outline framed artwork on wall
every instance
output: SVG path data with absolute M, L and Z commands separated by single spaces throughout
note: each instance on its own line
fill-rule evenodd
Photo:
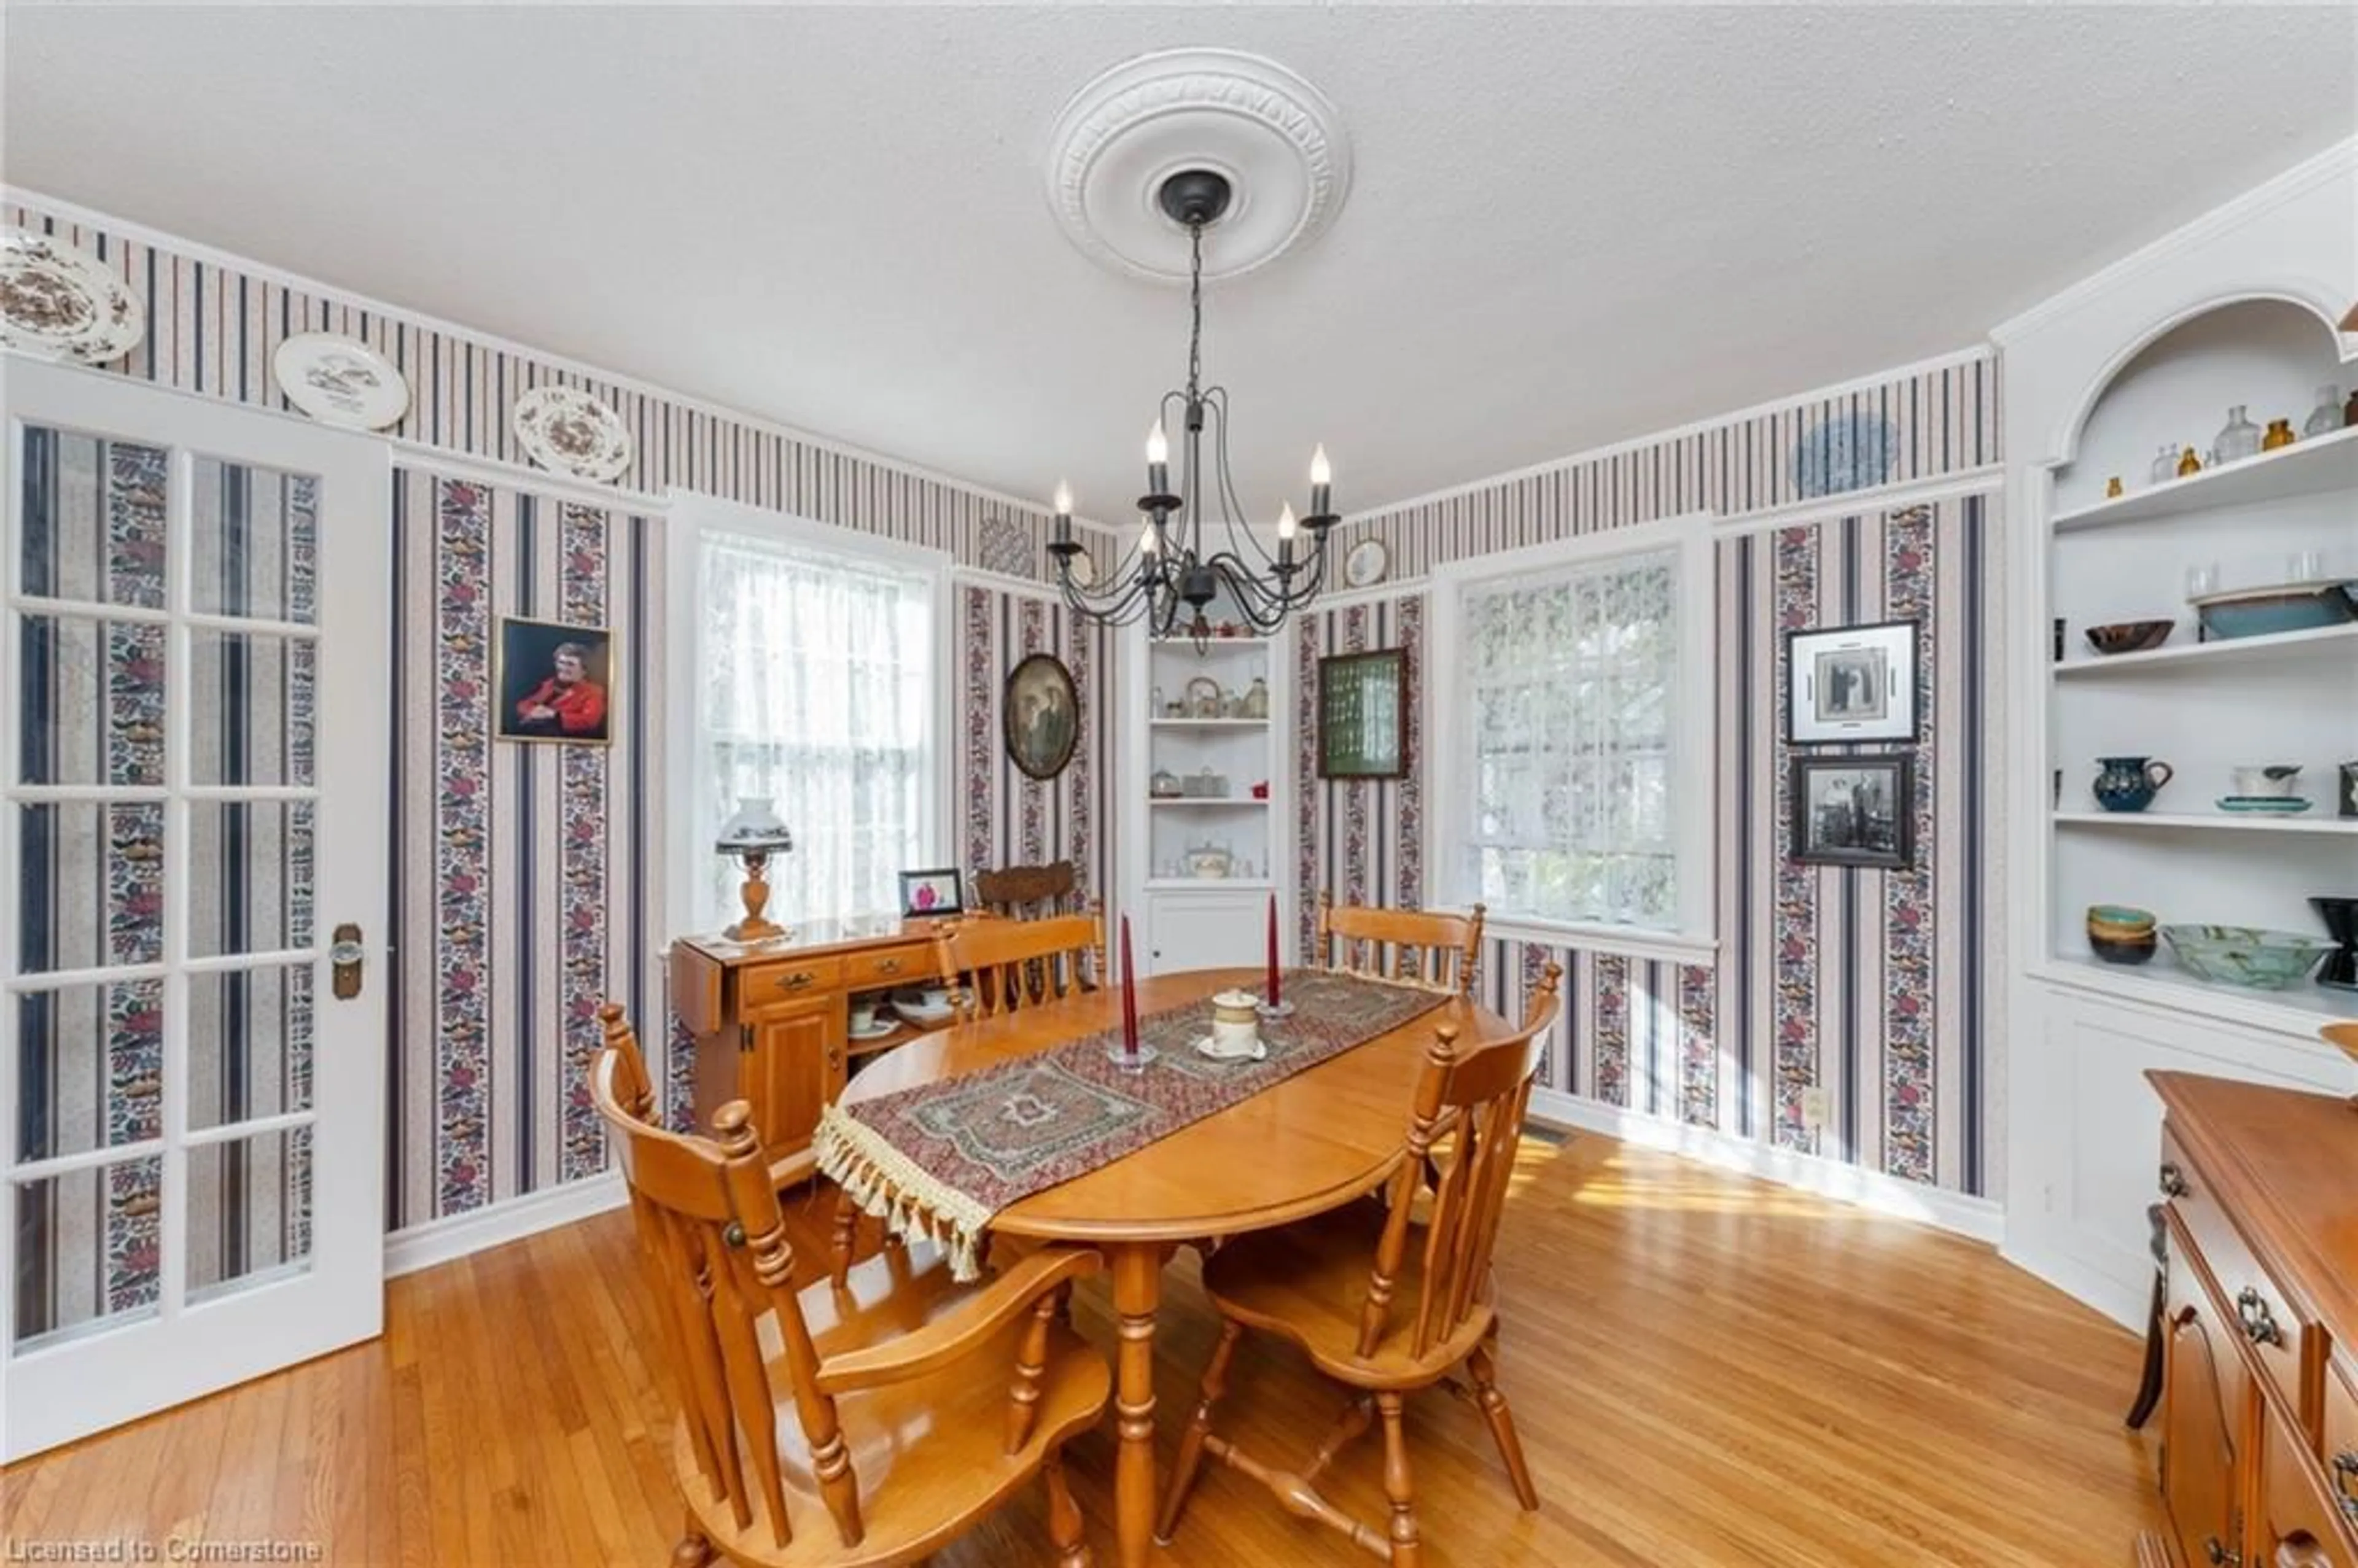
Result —
M 609 742 L 613 720 L 612 635 L 610 630 L 503 616 L 498 622 L 494 684 L 498 695 L 492 719 L 494 734 L 503 740 L 601 744 Z
M 1407 773 L 1407 720 L 1410 679 L 1405 648 L 1325 656 L 1319 661 L 1317 772 L 1320 777 L 1334 779 L 1399 779 Z
M 905 871 L 899 873 L 901 913 L 904 918 L 954 915 L 963 913 L 960 875 L 955 868 Z
M 1794 745 L 1869 741 L 1910 741 L 1919 738 L 1918 687 L 1920 622 L 1906 621 L 1842 628 L 1798 630 L 1785 634 L 1788 688 L 1785 740 Z
M 1028 777 L 1044 781 L 1055 779 L 1069 764 L 1078 739 L 1078 705 L 1076 686 L 1065 665 L 1052 654 L 1034 653 L 1017 664 L 1007 678 L 1002 703 L 1002 726 L 1007 754 Z
M 1790 762 L 1790 859 L 1799 863 L 1905 870 L 1913 865 L 1913 751 L 1867 754 L 1792 756 Z

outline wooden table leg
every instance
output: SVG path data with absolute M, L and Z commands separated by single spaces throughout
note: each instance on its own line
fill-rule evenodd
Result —
M 1116 1475 L 1116 1527 L 1120 1568 L 1145 1568 L 1155 1509 L 1153 1337 L 1164 1249 L 1153 1243 L 1111 1245 L 1112 1292 L 1120 1341 L 1115 1394 L 1119 1444 Z

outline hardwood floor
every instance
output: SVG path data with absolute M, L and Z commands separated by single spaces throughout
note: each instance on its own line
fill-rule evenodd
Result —
M 1525 1145 L 1498 1255 L 1505 1327 L 1500 1373 L 1544 1502 L 1537 1516 L 1519 1511 L 1478 1412 L 1440 1393 L 1412 1401 L 1408 1420 L 1428 1563 L 1474 1568 L 1560 1565 L 2100 1564 L 2125 1562 L 2137 1528 L 2158 1525 L 2145 1442 L 2120 1426 L 2140 1361 L 2136 1338 L 1967 1242 L 1589 1135 Z M 627 1212 L 622 1211 L 394 1281 L 387 1337 L 14 1467 L 0 1481 L 0 1524 L 11 1544 L 73 1538 L 316 1541 L 330 1564 L 663 1564 L 682 1518 L 667 1464 L 671 1408 L 662 1378 L 631 1346 L 654 1343 Z M 1357 1563 L 1372 1561 L 1325 1529 L 1289 1518 L 1257 1483 L 1217 1466 L 1206 1473 L 1166 1562 L 1213 1565 Z M 1259 1454 L 1293 1464 L 1323 1438 L 1342 1397 L 1256 1336 L 1238 1355 L 1222 1422 Z M 1185 1254 L 1174 1267 L 1159 1346 L 1161 1460 L 1167 1466 L 1216 1328 Z M 1051 1561 L 1035 1487 L 936 1565 L 1001 1568 Z M 1101 1563 L 1110 1558 L 1110 1432 L 1103 1427 L 1071 1448 L 1073 1476 Z M 1339 1503 L 1373 1520 L 1384 1516 L 1378 1444 L 1363 1439 L 1321 1483 Z M 1085 1333 L 1109 1343 L 1101 1282 L 1076 1313 Z M 823 1262 L 825 1226 L 812 1214 L 804 1256 Z

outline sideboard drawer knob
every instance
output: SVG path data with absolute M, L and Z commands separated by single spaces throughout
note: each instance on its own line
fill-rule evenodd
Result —
M 2217 1536 L 2209 1536 L 2204 1541 L 2205 1561 L 2215 1568 L 2240 1568 L 2243 1560 L 2241 1553 L 2229 1551 Z
M 898 957 L 889 957 L 878 961 L 877 970 L 880 974 L 892 975 L 901 973 L 903 962 Z
M 778 983 L 782 989 L 801 990 L 814 984 L 815 977 L 811 971 L 797 971 L 781 977 Z
M 2354 1524 L 2358 1524 L 2358 1449 L 2345 1449 L 2336 1454 L 2332 1461 L 2332 1470 L 2340 1506 L 2345 1517 Z
M 2256 1345 L 2280 1346 L 2284 1343 L 2283 1335 L 2275 1321 L 2267 1303 L 2254 1287 L 2246 1286 L 2236 1296 L 2236 1308 L 2243 1330 L 2248 1340 Z
M 2159 1166 L 2158 1178 L 2159 1190 L 2166 1196 L 2175 1198 L 2188 1196 L 2191 1190 L 2180 1166 L 2173 1162 L 2165 1162 Z

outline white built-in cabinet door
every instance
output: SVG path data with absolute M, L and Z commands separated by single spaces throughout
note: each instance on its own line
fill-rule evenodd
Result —
M 1261 891 L 1216 892 L 1159 892 L 1151 896 L 1150 952 L 1144 968 L 1151 974 L 1209 968 L 1263 965 L 1266 959 L 1267 892 Z

